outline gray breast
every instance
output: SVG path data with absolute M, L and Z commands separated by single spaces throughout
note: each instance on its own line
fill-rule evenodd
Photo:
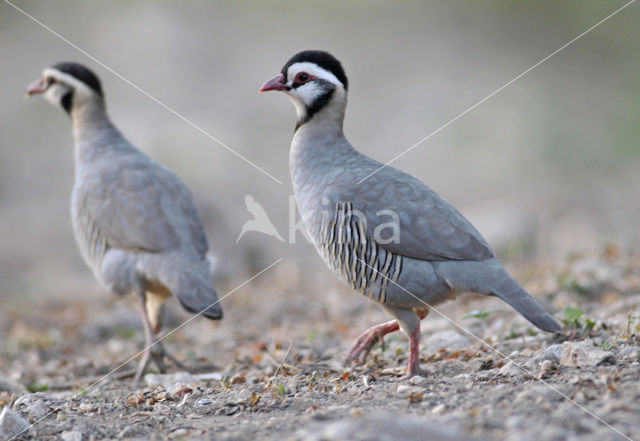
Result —
M 96 223 L 86 206 L 84 199 L 79 191 L 75 190 L 72 199 L 72 221 L 74 233 L 80 251 L 85 261 L 91 268 L 95 275 L 100 279 L 99 270 L 100 266 L 105 255 L 109 248 L 107 239 Z
M 388 285 L 395 283 L 402 272 L 403 256 L 386 251 L 367 235 L 364 219 L 360 219 L 360 213 L 354 211 L 351 202 L 336 202 L 332 210 L 328 211 L 328 216 L 321 222 L 320 233 L 320 244 L 316 244 L 319 251 L 330 268 L 344 281 L 353 288 L 371 299 L 380 303 L 385 303 Z

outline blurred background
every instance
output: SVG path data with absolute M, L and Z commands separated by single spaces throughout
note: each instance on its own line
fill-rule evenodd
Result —
M 284 95 L 257 93 L 262 83 L 276 75 L 290 56 L 302 49 L 327 49 L 342 61 L 351 82 L 345 132 L 356 148 L 381 161 L 388 161 L 623 5 L 624 1 L 433 1 L 273 2 L 138 1 L 96 2 L 74 1 L 15 1 L 16 5 L 280 180 L 280 185 L 210 139 L 4 2 L 0 3 L 0 301 L 6 305 L 26 302 L 108 298 L 82 261 L 73 239 L 68 205 L 73 178 L 73 146 L 68 116 L 41 99 L 24 100 L 25 87 L 46 67 L 65 59 L 87 64 L 101 78 L 112 120 L 136 146 L 173 169 L 191 188 L 207 232 L 212 254 L 217 257 L 216 282 L 223 294 L 280 257 L 285 258 L 277 277 L 308 282 L 308 294 L 324 295 L 328 285 L 345 292 L 298 231 L 294 245 L 250 231 L 236 244 L 242 224 L 252 217 L 245 209 L 244 196 L 249 193 L 263 206 L 282 236 L 289 238 L 291 188 L 288 171 L 288 149 L 295 119 L 293 106 Z M 551 261 L 582 253 L 599 253 L 608 245 L 629 254 L 639 245 L 640 185 L 640 37 L 640 5 L 633 4 L 395 162 L 395 166 L 420 178 L 469 217 L 508 263 Z

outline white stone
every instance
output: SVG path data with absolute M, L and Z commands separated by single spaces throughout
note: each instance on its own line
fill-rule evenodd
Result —
M 415 385 L 424 385 L 429 381 L 428 378 L 424 377 L 424 376 L 417 375 L 412 377 L 411 378 L 409 381 L 410 384 Z
M 28 422 L 18 414 L 10 409 L 9 406 L 5 406 L 0 414 L 0 438 L 5 439 L 11 438 L 22 432 L 27 430 L 30 426 Z
M 548 347 L 537 352 L 532 356 L 530 360 L 526 362 L 525 367 L 530 368 L 534 367 L 539 364 L 540 364 L 544 361 L 549 360 L 553 362 L 559 362 L 562 355 L 563 345 L 559 344 L 555 344 Z
M 195 376 L 198 380 L 205 381 L 218 381 L 222 380 L 222 374 L 218 372 L 211 372 L 207 373 L 204 373 L 195 375 Z
M 144 376 L 144 380 L 148 387 L 154 387 L 161 386 L 168 389 L 177 383 L 189 384 L 190 383 L 198 382 L 198 378 L 192 375 L 187 372 L 178 372 L 170 374 L 155 374 L 149 373 Z
M 425 344 L 425 351 L 428 353 L 434 353 L 442 349 L 456 350 L 465 348 L 469 346 L 469 340 L 464 336 L 453 330 L 444 330 L 433 334 L 428 338 Z
M 60 436 L 63 441 L 82 441 L 83 437 L 83 436 L 82 432 L 78 431 L 64 431 Z
M 397 392 L 399 395 L 406 396 L 415 393 L 419 393 L 423 391 L 423 388 L 402 384 L 397 387 Z
M 594 346 L 588 341 L 581 342 L 563 342 L 562 353 L 560 360 L 560 364 L 566 366 L 595 366 L 615 362 L 615 356 L 612 352 L 604 351 Z
M 514 376 L 512 377 L 524 375 L 522 374 L 526 373 L 519 367 L 514 363 L 512 361 L 508 361 L 501 369 L 500 367 L 499 373 L 506 376 Z

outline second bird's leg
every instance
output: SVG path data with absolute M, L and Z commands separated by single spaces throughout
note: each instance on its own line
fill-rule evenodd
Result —
M 188 370 L 189 369 L 172 354 L 166 350 L 161 340 L 162 336 L 157 336 L 157 342 L 153 349 L 155 349 L 154 353 L 154 357 L 159 359 L 161 363 L 164 358 L 168 359 L 180 369 Z M 158 364 L 157 360 L 155 364 Z
M 151 346 L 153 343 L 153 332 L 148 317 L 145 305 L 145 292 L 138 294 L 138 300 L 136 304 L 140 312 L 143 324 L 143 328 L 145 336 L 145 340 L 143 354 L 138 364 L 136 373 L 134 377 L 134 381 L 138 381 L 148 366 L 151 354 Z
M 145 337 L 145 348 L 137 369 L 134 382 L 140 379 L 147 367 L 151 358 L 151 356 L 159 371 L 163 373 L 167 370 L 163 359 L 167 358 L 180 368 L 186 369 L 184 365 L 180 362 L 172 355 L 166 351 L 163 344 L 154 331 L 149 319 L 146 307 L 146 294 L 143 292 L 138 295 L 137 305 L 141 315 Z

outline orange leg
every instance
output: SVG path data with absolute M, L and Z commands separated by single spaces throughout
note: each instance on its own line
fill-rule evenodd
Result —
M 428 370 L 420 369 L 419 362 L 419 348 L 420 326 L 419 321 L 414 330 L 409 337 L 409 358 L 407 370 L 407 374 L 399 379 L 399 381 L 405 380 L 417 375 L 426 377 L 430 374 Z
M 379 342 L 384 349 L 384 341 L 383 339 L 386 334 L 399 330 L 399 326 L 397 320 L 393 320 L 388 322 L 377 325 L 370 328 L 358 337 L 352 346 L 347 356 L 347 363 L 359 357 L 360 353 L 364 353 L 362 357 L 363 362 L 376 342 Z
M 139 294 L 139 300 L 137 304 L 139 310 L 141 314 L 145 336 L 145 347 L 142 358 L 139 362 L 137 370 L 134 378 L 134 382 L 140 379 L 144 373 L 152 356 L 155 365 L 161 373 L 166 372 L 166 365 L 163 360 L 167 358 L 180 368 L 186 370 L 185 366 L 181 363 L 171 354 L 166 351 L 162 342 L 158 337 L 157 332 L 159 330 L 153 328 L 150 322 L 146 306 L 146 297 L 144 292 Z

